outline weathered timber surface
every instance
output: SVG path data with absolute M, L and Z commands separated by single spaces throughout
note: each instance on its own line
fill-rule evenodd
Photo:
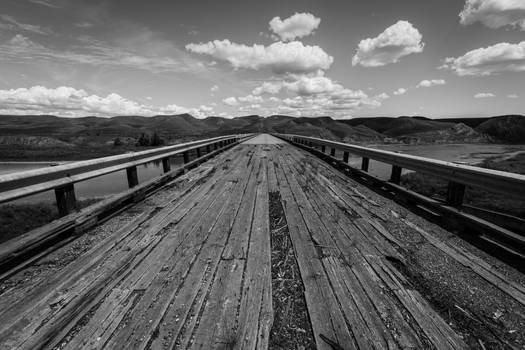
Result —
M 267 349 L 273 320 L 271 266 L 271 246 L 269 228 L 269 192 L 279 192 L 305 291 L 305 299 L 317 349 L 333 349 L 329 342 L 346 349 L 463 349 L 468 347 L 462 337 L 417 289 L 399 267 L 409 263 L 402 248 L 405 244 L 385 227 L 390 219 L 408 230 L 416 231 L 423 240 L 449 259 L 461 265 L 482 282 L 522 306 L 525 302 L 525 288 L 483 259 L 471 252 L 442 240 L 430 230 L 406 216 L 385 213 L 363 188 L 310 155 L 288 144 L 243 144 L 186 173 L 197 178 L 164 198 L 163 191 L 156 192 L 156 207 L 137 206 L 144 211 L 48 278 L 39 278 L 14 285 L 0 296 L 0 348 L 36 349 L 40 348 L 85 349 L 115 348 L 132 349 Z

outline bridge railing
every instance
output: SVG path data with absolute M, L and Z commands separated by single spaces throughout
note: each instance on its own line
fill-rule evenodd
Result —
M 64 216 L 76 209 L 75 183 L 102 176 L 122 170 L 126 170 L 128 185 L 131 189 L 139 184 L 137 170 L 138 166 L 148 163 L 162 161 L 163 173 L 171 172 L 170 158 L 182 155 L 184 164 L 182 168 L 191 166 L 194 162 L 198 163 L 200 158 L 208 158 L 203 155 L 209 154 L 228 147 L 250 137 L 250 135 L 229 135 L 162 147 L 149 150 L 93 159 L 27 171 L 0 175 L 0 204 L 24 197 L 51 190 L 55 191 L 56 202 L 58 207 L 60 216 Z M 191 153 L 196 153 L 196 160 L 190 160 Z
M 343 161 L 347 163 L 350 154 L 362 157 L 361 169 L 367 173 L 370 159 L 392 165 L 389 182 L 396 184 L 400 182 L 402 169 L 407 169 L 427 174 L 448 181 L 447 203 L 453 205 L 461 205 L 465 191 L 465 186 L 471 186 L 517 198 L 525 199 L 525 175 L 454 163 L 411 155 L 397 153 L 391 151 L 381 150 L 305 136 L 285 134 L 276 134 L 287 140 L 310 147 L 320 146 L 322 153 L 326 152 L 326 147 L 330 148 L 330 155 L 334 157 L 336 149 L 343 152 Z
M 317 138 L 286 134 L 274 134 L 276 136 L 307 149 L 377 187 L 385 189 L 390 193 L 395 193 L 397 198 L 405 203 L 415 204 L 419 213 L 455 229 L 466 232 L 463 228 L 468 228 L 468 235 L 482 244 L 488 244 L 494 251 L 503 252 L 499 256 L 510 261 L 525 261 L 525 219 L 497 211 L 485 209 L 463 203 L 466 187 L 475 187 L 525 201 L 525 176 L 523 175 L 437 160 L 321 139 Z M 424 196 L 400 185 L 402 170 L 404 168 L 429 175 L 449 182 L 445 199 Z M 391 165 L 390 179 L 386 181 L 368 173 L 370 159 Z M 356 169 L 348 164 L 350 154 L 361 157 L 361 169 Z M 342 160 L 336 157 L 336 150 L 343 151 Z

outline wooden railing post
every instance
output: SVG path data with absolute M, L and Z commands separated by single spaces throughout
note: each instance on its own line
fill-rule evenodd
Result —
M 321 148 L 321 152 L 324 153 L 325 153 L 326 147 L 325 149 L 325 145 L 322 145 Z
M 349 159 L 349 152 L 345 151 L 343 154 L 343 162 L 348 163 Z
M 401 179 L 401 175 L 402 169 L 400 166 L 393 165 L 392 168 L 391 176 L 389 181 L 395 184 L 399 184 Z
M 461 206 L 463 203 L 463 201 L 465 193 L 466 186 L 463 184 L 458 183 L 453 181 L 449 181 L 448 184 L 447 192 L 446 203 L 453 206 Z
M 137 167 L 135 166 L 133 166 L 126 169 L 128 184 L 129 188 L 132 188 L 138 185 L 138 180 Z
M 196 151 L 197 158 L 200 158 L 201 156 L 200 148 L 198 147 L 197 146 Z
M 216 142 L 212 145 L 214 146 L 214 150 L 217 150 L 218 148 L 218 143 Z
M 212 146 L 208 145 L 206 147 L 206 152 L 207 154 L 211 153 L 211 147 Z
M 170 171 L 171 169 L 171 167 L 170 158 L 168 157 L 162 159 L 163 172 L 166 173 Z
M 369 158 L 365 157 L 363 157 L 362 160 L 361 166 L 361 170 L 366 171 L 364 172 L 368 172 L 369 166 Z
M 333 146 L 331 149 L 330 156 L 335 157 L 335 154 L 336 150 Z
M 69 184 L 62 187 L 55 188 L 56 205 L 57 204 L 59 215 L 61 217 L 65 216 L 72 212 L 76 210 L 77 208 L 76 198 L 74 188 L 74 184 Z
M 188 151 L 184 151 L 186 152 L 183 152 L 183 160 L 184 164 L 190 163 L 189 162 L 189 155 Z

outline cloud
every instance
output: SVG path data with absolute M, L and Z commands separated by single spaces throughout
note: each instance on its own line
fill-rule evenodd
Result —
M 211 92 L 213 93 L 218 91 L 219 90 L 219 86 L 217 85 L 213 85 L 210 89 Z
M 392 93 L 395 95 L 402 95 L 406 93 L 407 91 L 407 89 L 403 88 L 399 88 Z
M 90 28 L 94 26 L 94 24 L 90 22 L 84 21 L 82 22 L 80 22 L 74 23 L 75 26 L 79 28 Z
M 212 112 L 206 105 L 198 108 L 186 108 L 173 104 L 161 107 L 146 105 L 127 99 L 113 92 L 104 97 L 88 93 L 84 90 L 65 86 L 54 88 L 49 88 L 42 86 L 34 86 L 29 88 L 22 88 L 6 90 L 0 90 L 0 113 L 7 114 L 54 114 L 69 117 L 82 117 L 88 115 L 94 115 L 108 117 L 119 115 L 135 115 L 152 116 L 158 114 L 171 114 L 190 113 L 198 117 L 204 117 L 206 112 Z
M 516 99 L 519 97 L 517 94 L 511 94 L 507 95 L 507 98 Z
M 230 106 L 234 106 L 238 105 L 238 101 L 237 101 L 236 97 L 229 97 L 225 99 L 224 98 L 223 103 Z
M 473 76 L 486 76 L 504 72 L 518 72 L 525 71 L 525 41 L 517 44 L 503 43 L 499 43 L 489 47 L 476 49 L 468 52 L 462 56 L 455 58 L 451 57 L 445 59 L 445 64 L 439 68 L 452 69 L 457 75 L 464 76 L 470 75 Z
M 354 90 L 346 88 L 342 85 L 324 76 L 323 72 L 319 72 L 315 75 L 303 75 L 289 74 L 283 79 L 279 81 L 272 81 L 266 82 L 253 90 L 252 94 L 273 93 L 282 93 L 290 96 L 283 99 L 273 96 L 267 101 L 281 104 L 275 113 L 289 113 L 290 109 L 296 111 L 294 115 L 308 116 L 331 115 L 335 117 L 342 117 L 347 116 L 349 112 L 357 109 L 368 108 L 375 108 L 380 106 L 384 100 L 390 98 L 389 94 L 384 93 L 371 97 L 361 90 Z M 287 107 L 284 109 L 280 107 Z
M 474 95 L 474 98 L 478 99 L 485 98 L 491 98 L 496 96 L 492 93 L 480 92 L 482 93 L 478 93 Z
M 446 81 L 442 79 L 433 79 L 431 80 L 423 80 L 419 83 L 418 83 L 416 87 L 420 88 L 421 87 L 430 87 L 440 85 L 445 85 L 446 83 Z
M 360 65 L 366 67 L 377 67 L 397 62 L 403 57 L 413 53 L 419 53 L 423 51 L 424 45 L 422 41 L 422 36 L 418 30 L 410 23 L 406 21 L 399 21 L 388 28 L 382 33 L 374 38 L 368 38 L 361 41 L 355 54 L 352 59 L 352 66 Z
M 269 29 L 279 36 L 284 41 L 288 41 L 307 36 L 313 33 L 314 30 L 317 29 L 321 21 L 322 20 L 309 13 L 296 13 L 290 17 L 283 20 L 279 17 L 274 17 L 269 23 Z
M 466 0 L 464 8 L 459 15 L 461 24 L 468 25 L 479 22 L 490 28 L 498 28 L 508 26 L 521 28 L 521 30 L 525 30 L 525 2 L 522 0 Z
M 59 8 L 61 7 L 49 1 L 39 0 L 29 0 L 29 2 L 41 5 L 52 8 Z
M 317 46 L 309 46 L 297 41 L 285 43 L 281 42 L 277 42 L 267 46 L 255 44 L 252 46 L 230 42 L 229 40 L 215 40 L 210 42 L 197 44 L 191 43 L 185 46 L 187 50 L 195 53 L 208 55 L 220 60 L 229 62 L 236 69 L 243 68 L 257 70 L 264 68 L 268 68 L 277 74 L 290 73 L 309 73 L 321 70 L 325 70 L 329 68 L 333 62 L 333 57 L 329 56 L 324 50 Z
M 280 82 L 265 82 L 260 86 L 255 88 L 252 92 L 253 95 L 270 94 L 275 94 L 279 93 L 282 88 L 282 83 Z
M 72 51 L 57 50 L 52 48 L 46 47 L 36 42 L 21 34 L 16 34 L 8 41 L 0 45 L 0 61 L 31 62 L 40 61 L 55 62 L 60 61 L 64 63 L 83 64 L 98 66 L 115 66 L 131 68 L 141 70 L 147 70 L 154 73 L 167 72 L 200 72 L 205 71 L 206 67 L 184 59 L 174 59 L 167 55 L 163 55 L 164 51 L 176 50 L 170 47 L 159 50 L 155 50 L 154 40 L 149 41 L 151 45 L 150 50 L 145 50 L 146 55 L 137 53 L 121 47 L 108 43 L 96 40 L 88 37 L 82 38 L 79 44 L 71 46 Z
M 251 104 L 259 103 L 263 102 L 263 98 L 261 96 L 247 95 L 248 96 L 240 97 L 238 99 L 239 102 L 248 103 L 253 103 Z
M 40 26 L 29 24 L 24 23 L 17 21 L 14 17 L 7 15 L 0 15 L 0 29 L 18 32 L 22 32 L 38 34 L 43 35 L 48 35 L 54 33 L 51 29 Z

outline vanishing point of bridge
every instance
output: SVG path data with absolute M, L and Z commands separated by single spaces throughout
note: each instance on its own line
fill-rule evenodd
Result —
M 476 283 L 471 298 L 484 289 L 508 301 L 508 306 L 522 311 L 525 304 L 525 288 L 503 269 L 467 249 L 460 239 L 356 181 L 310 153 L 269 134 L 198 144 L 197 157 L 202 158 L 203 148 L 214 157 L 185 168 L 175 176 L 168 162 L 163 162 L 166 174 L 163 179 L 140 185 L 132 168 L 144 159 L 120 166 L 122 161 L 105 164 L 103 169 L 92 162 L 76 174 L 74 167 L 66 169 L 69 178 L 95 176 L 109 167 L 126 169 L 131 189 L 116 199 L 107 200 L 89 212 L 75 211 L 74 182 L 49 184 L 61 179 L 36 172 L 29 177 L 4 178 L 3 199 L 17 198 L 36 186 L 55 190 L 63 218 L 1 247 L 0 262 L 4 265 L 0 303 L 0 348 L 34 349 L 39 348 L 77 349 L 84 348 L 161 349 L 267 349 L 273 326 L 290 311 L 286 304 L 276 305 L 272 291 L 290 279 L 300 280 L 305 303 L 307 329 L 296 327 L 297 337 L 309 332 L 318 349 L 465 349 L 468 345 L 444 314 L 436 310 L 417 287 L 417 280 L 405 267 L 414 262 L 412 251 L 443 263 L 427 276 L 440 285 L 448 270 Z M 279 239 L 288 239 L 293 249 L 296 266 L 277 274 L 275 257 Z M 449 196 L 457 200 L 462 187 L 458 184 Z M 516 242 L 513 247 L 520 247 L 520 236 L 504 238 Z M 311 140 L 293 140 L 289 140 L 306 147 Z M 173 156 L 189 150 L 167 150 Z M 149 154 L 147 159 L 159 159 L 163 154 Z M 188 153 L 184 153 L 185 165 L 191 162 Z M 454 210 L 452 206 L 444 205 L 442 210 Z

